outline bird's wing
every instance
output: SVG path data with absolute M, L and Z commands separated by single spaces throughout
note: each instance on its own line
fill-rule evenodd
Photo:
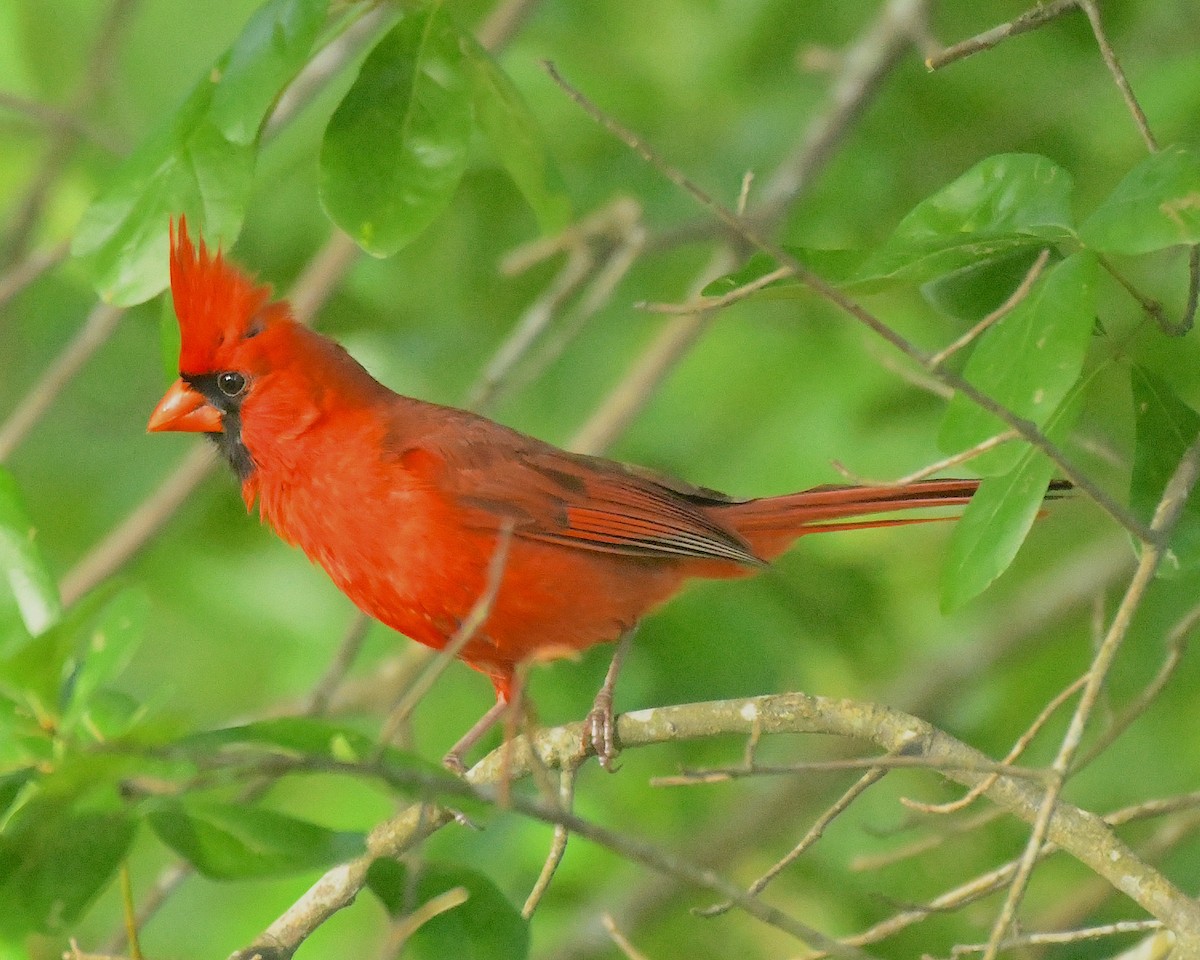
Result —
M 471 515 L 466 522 L 495 526 L 510 518 L 515 536 L 592 550 L 649 558 L 704 558 L 750 565 L 763 564 L 740 535 L 710 517 L 704 507 L 732 502 L 722 494 L 687 484 L 653 472 L 604 459 L 568 453 L 482 418 L 450 410 L 448 424 L 416 436 L 410 434 L 395 452 L 403 466 Z

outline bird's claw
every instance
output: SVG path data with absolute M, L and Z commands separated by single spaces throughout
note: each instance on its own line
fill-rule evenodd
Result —
M 464 777 L 467 771 L 467 767 L 461 755 L 456 748 L 443 756 L 442 760 L 442 764 L 446 769 L 460 777 Z
M 604 696 L 603 691 L 597 697 L 584 722 L 582 750 L 584 756 L 590 751 L 595 753 L 602 768 L 609 772 L 615 772 L 617 768 L 614 762 L 619 753 L 616 734 L 616 718 L 614 714 L 611 696 Z

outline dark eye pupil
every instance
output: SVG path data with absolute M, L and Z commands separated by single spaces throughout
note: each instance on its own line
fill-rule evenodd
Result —
M 246 384 L 245 378 L 239 373 L 235 372 L 226 372 L 219 374 L 217 380 L 218 388 L 227 396 L 234 397 L 241 393 L 244 389 Z

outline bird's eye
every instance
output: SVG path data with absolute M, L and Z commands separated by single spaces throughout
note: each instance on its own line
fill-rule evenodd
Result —
M 227 371 L 219 374 L 217 378 L 217 384 L 222 393 L 231 398 L 237 397 L 246 389 L 246 379 L 242 374 L 232 371 Z

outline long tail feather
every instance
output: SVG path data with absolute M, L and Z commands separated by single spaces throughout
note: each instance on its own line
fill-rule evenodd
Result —
M 945 519 L 953 519 L 955 515 L 939 517 L 905 517 L 882 519 L 855 519 L 888 512 L 962 506 L 969 502 L 981 482 L 973 479 L 926 480 L 905 486 L 823 486 L 792 494 L 732 504 L 722 510 L 723 517 L 751 546 L 757 556 L 769 561 L 784 552 L 797 537 L 810 533 L 840 531 L 902 525 Z M 1065 481 L 1054 481 L 1047 496 L 1061 495 L 1072 486 Z

